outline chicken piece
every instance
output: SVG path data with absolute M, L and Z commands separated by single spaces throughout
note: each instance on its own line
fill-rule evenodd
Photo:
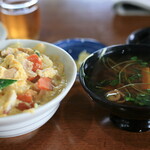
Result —
M 42 57 L 43 66 L 41 67 L 45 68 L 43 69 L 48 68 L 53 66 L 53 62 L 52 61 L 48 56 L 44 55 L 42 55 L 41 59 Z
M 11 54 L 7 55 L 4 59 L 4 60 L 1 64 L 1 66 L 7 68 L 5 69 L 9 68 L 9 66 L 12 62 L 14 59 L 14 55 Z
M 57 74 L 57 70 L 56 70 L 52 68 L 45 68 L 47 69 L 39 70 L 39 69 L 35 72 L 41 77 L 47 77 L 52 78 Z
M 0 66 L 0 78 L 3 78 L 4 74 L 4 73 L 7 69 L 4 67 Z
M 15 59 L 13 55 L 11 54 L 9 55 L 7 55 L 4 60 L 1 64 L 2 67 L 9 68 L 7 69 L 13 68 L 17 69 L 17 72 L 15 74 L 14 79 L 26 80 L 27 79 L 27 75 L 21 63 Z
M 25 60 L 29 55 L 23 52 L 19 51 L 19 52 L 15 54 L 15 59 L 16 59 L 22 64 L 23 64 Z
M 30 48 L 18 48 L 18 50 L 28 54 L 30 55 L 34 53 L 34 50 Z
M 11 110 L 13 106 L 15 106 L 17 99 L 17 95 L 15 91 L 16 90 L 10 90 L 8 91 L 1 97 L 1 101 L 3 101 L 3 105 L 0 106 L 0 112 L 4 113 L 5 114 L 6 114 Z
M 9 79 L 13 79 L 15 77 L 17 70 L 16 68 L 9 68 L 11 69 L 6 69 L 3 75 L 3 78 Z
M 0 78 L 11 79 L 15 77 L 15 73 L 18 71 L 16 70 L 18 69 L 14 68 L 7 69 L 1 66 L 0 67 Z
M 37 91 L 36 91 L 32 89 L 29 89 L 25 92 L 30 95 L 31 95 L 35 98 L 37 95 Z
M 37 75 L 38 74 L 32 71 L 33 66 L 33 62 L 30 61 L 26 59 L 25 60 L 23 64 L 24 69 L 29 77 L 36 77 Z
M 47 91 L 45 90 L 40 90 L 40 92 L 36 95 L 35 100 L 35 101 L 41 103 L 44 96 L 46 95 Z
M 8 47 L 8 48 L 1 51 L 1 56 L 7 56 L 9 54 L 13 54 L 19 50 L 16 48 L 12 48 Z
M 34 77 L 38 75 L 36 73 L 32 71 L 33 66 L 33 62 L 30 61 L 26 59 L 29 55 L 25 53 L 21 52 L 19 54 L 18 52 L 15 56 L 15 57 L 22 65 L 24 69 L 27 74 L 27 76 Z

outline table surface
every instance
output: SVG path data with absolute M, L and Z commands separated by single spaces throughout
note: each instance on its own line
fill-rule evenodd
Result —
M 83 89 L 78 81 L 76 82 L 68 94 L 61 103 L 60 107 L 56 113 L 47 123 L 37 130 L 25 135 L 13 138 L 4 139 L 0 139 L 0 150 L 71 150 L 121 150 L 146 150 L 150 149 L 150 132 L 137 133 L 129 132 L 118 129 L 109 121 L 109 113 L 105 109 L 98 106 L 93 102 Z M 86 38 L 93 38 L 106 45 L 120 44 L 125 43 L 128 35 L 135 30 L 150 26 L 150 16 L 119 16 L 114 13 L 112 9 L 112 4 L 111 0 L 40 0 L 41 20 L 40 40 L 50 42 L 55 42 L 62 39 L 79 37 Z

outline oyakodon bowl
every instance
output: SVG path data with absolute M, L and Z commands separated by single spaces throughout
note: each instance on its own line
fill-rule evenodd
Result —
M 110 120 L 118 127 L 122 129 L 134 132 L 139 132 L 146 131 L 150 129 L 150 105 L 148 106 L 131 103 L 118 103 L 107 99 L 105 89 L 101 88 L 103 82 L 104 85 L 104 80 L 106 79 L 108 81 L 107 79 L 112 79 L 112 75 L 107 69 L 111 69 L 119 66 L 114 62 L 121 62 L 122 60 L 126 61 L 128 60 L 127 58 L 134 59 L 132 60 L 139 58 L 139 60 L 143 58 L 147 60 L 150 60 L 150 47 L 145 45 L 114 45 L 116 46 L 112 46 L 101 49 L 96 52 L 92 54 L 85 60 L 80 69 L 79 74 L 79 78 L 82 85 L 85 90 L 91 97 L 95 102 L 108 109 L 110 113 Z M 126 69 L 132 64 L 127 64 L 123 67 L 119 69 Z M 110 80 L 111 85 L 116 83 Z M 115 67 L 110 67 L 108 68 L 108 64 L 113 66 Z M 150 98 L 149 96 L 148 102 L 150 102 Z M 106 87 L 104 88 L 108 88 L 110 87 Z M 108 61 L 109 59 L 109 62 L 105 62 Z M 126 79 L 127 80 L 130 78 Z M 111 87 L 110 90 L 111 92 Z M 123 97 L 124 98 L 125 94 Z
M 76 65 L 74 61 L 70 55 L 67 52 L 60 48 L 52 44 L 46 42 L 33 40 L 20 40 L 15 39 L 13 40 L 5 40 L 0 42 L 0 50 L 1 50 L 8 46 L 16 43 L 20 43 L 23 47 L 31 48 L 36 46 L 37 44 L 41 43 L 45 45 L 45 54 L 48 55 L 54 55 L 58 56 L 60 61 L 64 64 L 64 69 L 66 77 L 67 82 L 66 86 L 59 95 L 58 95 L 53 99 L 47 103 L 37 108 L 34 112 L 30 113 L 23 113 L 5 117 L 1 117 L 0 120 L 0 137 L 13 137 L 25 134 L 30 132 L 40 127 L 44 124 L 54 115 L 63 99 L 69 91 L 73 85 L 74 82 L 76 78 L 76 71 L 77 73 Z

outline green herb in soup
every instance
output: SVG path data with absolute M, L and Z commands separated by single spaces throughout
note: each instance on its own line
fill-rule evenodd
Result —
M 103 58 L 103 62 L 108 71 L 111 75 L 111 77 L 107 78 L 107 77 L 98 83 L 96 86 L 97 89 L 100 89 L 105 91 L 105 96 L 107 100 L 116 102 L 117 103 L 128 103 L 133 104 L 131 103 L 137 104 L 142 106 L 146 105 L 150 106 L 150 63 L 138 58 L 139 57 L 133 56 L 135 57 L 132 57 L 127 60 L 117 63 L 113 60 L 109 58 Z

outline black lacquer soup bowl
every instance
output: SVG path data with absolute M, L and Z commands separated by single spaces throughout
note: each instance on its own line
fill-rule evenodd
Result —
M 141 45 L 125 44 L 123 45 L 116 45 L 107 47 L 99 50 L 91 54 L 83 63 L 80 69 L 79 73 L 79 77 L 81 84 L 85 90 L 96 103 L 108 109 L 110 113 L 110 120 L 118 127 L 122 129 L 134 132 L 139 132 L 148 131 L 150 128 L 150 69 L 149 71 L 150 65 L 150 46 L 146 45 Z
M 139 29 L 131 33 L 127 38 L 126 43 L 129 44 L 141 44 L 150 45 L 150 27 L 145 28 Z

